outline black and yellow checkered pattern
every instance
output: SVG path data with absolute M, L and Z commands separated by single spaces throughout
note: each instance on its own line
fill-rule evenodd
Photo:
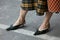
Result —
M 37 14 L 40 15 L 44 15 L 44 12 L 48 11 L 47 2 L 47 0 L 22 0 L 22 4 L 21 5 L 22 9 L 30 11 L 28 10 L 36 10 Z

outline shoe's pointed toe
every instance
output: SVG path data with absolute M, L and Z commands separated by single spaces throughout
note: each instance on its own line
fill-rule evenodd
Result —
M 10 29 L 8 28 L 5 30 L 10 31 Z
M 11 25 L 10 27 L 6 29 L 7 31 L 14 30 L 16 28 Z
M 39 35 L 40 34 L 38 30 L 33 34 L 35 35 Z

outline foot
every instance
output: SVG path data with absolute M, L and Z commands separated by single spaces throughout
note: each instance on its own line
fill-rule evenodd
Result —
M 24 27 L 24 24 L 19 24 L 21 25 L 15 25 L 17 26 L 10 25 L 10 27 L 6 29 L 7 31 L 14 30 Z
M 38 35 L 47 33 L 48 32 L 50 27 L 50 23 L 46 24 L 45 26 L 43 25 L 41 25 L 39 29 L 34 33 L 34 35 Z M 44 26 L 44 27 L 43 28 L 43 26 Z
M 19 19 L 21 20 L 18 19 L 15 24 L 10 25 L 10 27 L 6 29 L 7 31 L 14 30 L 19 29 L 17 28 L 22 28 L 24 26 L 25 22 L 25 20 Z

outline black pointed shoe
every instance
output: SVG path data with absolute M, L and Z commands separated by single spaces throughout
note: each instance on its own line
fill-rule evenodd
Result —
M 44 34 L 48 32 L 49 32 L 50 27 L 50 23 L 46 26 L 48 26 L 48 28 L 41 31 L 37 30 L 34 34 L 35 35 L 39 35 Z
M 23 28 L 25 23 L 24 21 L 24 23 L 19 25 L 14 26 L 12 25 L 14 24 L 10 25 L 10 27 L 6 29 L 7 31 L 14 30 L 21 28 Z

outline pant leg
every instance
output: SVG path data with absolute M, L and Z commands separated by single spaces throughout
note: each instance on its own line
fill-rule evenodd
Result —
M 45 14 L 43 13 L 48 11 L 47 0 L 37 0 L 37 10 L 36 8 L 37 15 L 41 15 L 40 16 L 44 15 Z
M 35 10 L 33 5 L 33 1 L 31 0 L 22 0 L 21 7 L 22 9 L 30 11 L 28 10 Z

